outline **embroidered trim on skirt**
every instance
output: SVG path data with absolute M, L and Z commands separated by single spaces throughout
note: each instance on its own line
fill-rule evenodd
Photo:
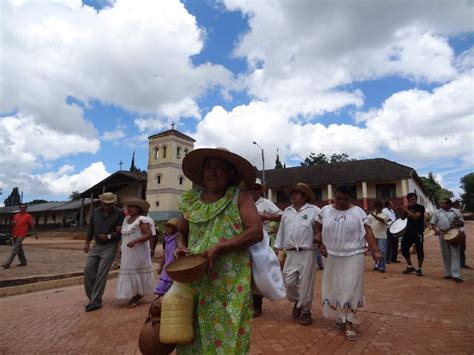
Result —
M 328 318 L 335 318 L 339 319 L 343 322 L 354 322 L 358 308 L 363 306 L 364 302 L 363 296 L 364 254 L 360 253 L 352 256 L 338 256 L 328 255 L 325 265 L 322 282 L 322 297 L 323 315 Z

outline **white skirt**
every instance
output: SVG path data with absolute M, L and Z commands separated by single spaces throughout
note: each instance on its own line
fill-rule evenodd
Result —
M 115 298 L 118 299 L 129 299 L 137 295 L 148 295 L 154 293 L 155 282 L 152 268 L 152 264 L 149 245 L 148 241 L 136 244 L 133 248 L 127 247 L 127 243 L 135 237 L 124 235 L 122 237 L 122 249 L 121 262 Z
M 364 253 L 354 255 L 345 257 L 328 255 L 323 273 L 322 288 L 323 315 L 328 318 L 335 318 L 339 319 L 343 322 L 347 321 L 351 322 L 355 321 L 355 315 L 359 307 L 363 307 L 363 287 L 364 265 Z

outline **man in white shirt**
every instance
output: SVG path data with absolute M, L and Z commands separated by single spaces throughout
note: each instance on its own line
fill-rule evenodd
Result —
M 385 273 L 385 264 L 387 261 L 387 222 L 389 218 L 382 210 L 383 205 L 381 201 L 375 200 L 374 205 L 375 211 L 369 213 L 368 216 L 370 223 L 372 229 L 377 242 L 377 244 L 382 254 L 382 260 L 375 261 L 373 270 L 381 273 Z
M 467 269 L 471 269 L 471 267 L 466 264 L 466 259 L 465 255 L 466 247 L 466 236 L 465 232 L 466 231 L 462 232 L 462 237 L 460 247 L 460 258 L 461 268 Z M 461 202 L 458 198 L 454 197 L 451 197 L 450 200 L 452 203 L 452 208 L 458 210 L 461 215 L 462 215 L 463 211 L 462 210 Z
M 269 235 L 270 231 L 270 222 L 275 221 L 279 222 L 281 219 L 282 210 L 277 207 L 272 201 L 263 197 L 262 196 L 264 192 L 265 188 L 260 179 L 257 178 L 254 185 L 250 190 L 250 193 L 256 205 L 258 213 L 260 214 L 263 224 L 263 228 Z M 260 316 L 262 313 L 262 308 L 263 296 L 258 294 L 253 293 L 253 316 L 256 317 Z
M 434 212 L 431 222 L 431 227 L 439 237 L 440 246 L 444 264 L 445 274 L 444 279 L 451 279 L 457 283 L 461 283 L 463 282 L 460 271 L 461 266 L 460 261 L 460 245 L 449 244 L 444 238 L 445 233 L 450 229 L 454 227 L 458 227 L 460 232 L 464 232 L 464 220 L 462 214 L 457 210 L 452 208 L 452 202 L 448 199 L 444 199 L 440 204 L 441 208 Z
M 386 262 L 386 264 L 395 263 L 401 263 L 397 260 L 398 254 L 398 250 L 399 238 L 394 237 L 392 233 L 390 233 L 390 225 L 397 219 L 396 214 L 391 201 L 386 201 L 384 205 L 386 207 L 381 211 L 388 216 L 387 227 L 387 233 L 386 231 L 387 239 Z
M 301 315 L 300 324 L 309 326 L 312 322 L 310 309 L 313 301 L 315 264 L 315 249 L 318 247 L 314 244 L 315 236 L 315 224 L 317 216 L 319 215 L 320 209 L 308 202 L 315 202 L 316 198 L 315 194 L 307 184 L 303 183 L 299 183 L 287 191 L 289 194 L 292 205 L 285 209 L 283 213 L 274 247 L 280 251 L 285 250 L 286 257 L 283 269 L 283 277 L 287 292 L 287 296 L 290 301 L 294 303 L 292 314 L 293 318 L 298 319 Z

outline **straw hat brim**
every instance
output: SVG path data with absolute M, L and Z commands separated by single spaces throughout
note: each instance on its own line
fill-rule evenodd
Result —
M 239 181 L 244 180 L 247 188 L 251 187 L 254 183 L 256 178 L 256 172 L 254 167 L 244 158 L 236 154 L 226 150 L 218 148 L 201 148 L 192 151 L 187 154 L 183 160 L 182 166 L 184 175 L 198 185 L 204 188 L 203 173 L 203 164 L 205 159 L 212 157 L 223 159 L 231 164 L 235 167 L 238 178 Z
M 286 189 L 285 191 L 286 195 L 291 196 L 291 193 L 294 191 L 298 191 L 304 194 L 308 197 L 308 202 L 312 202 L 311 203 L 316 201 L 316 196 L 312 189 L 309 187 L 302 185 L 297 184 L 297 185 L 294 186 Z
M 112 204 L 117 202 L 117 195 L 116 195 L 112 193 L 106 192 L 104 193 L 99 195 L 99 198 L 101 202 L 108 204 Z
M 123 205 L 130 206 L 137 206 L 141 208 L 143 212 L 144 211 L 148 211 L 150 207 L 150 205 L 146 200 L 140 199 L 134 198 L 136 199 L 129 199 L 124 201 L 123 204 Z
M 177 218 L 172 218 L 166 222 L 163 223 L 164 226 L 170 226 L 174 228 L 178 229 L 179 219 Z

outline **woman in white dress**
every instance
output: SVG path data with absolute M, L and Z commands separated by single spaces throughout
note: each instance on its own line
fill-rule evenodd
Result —
M 122 300 L 129 298 L 128 307 L 133 307 L 137 306 L 143 296 L 154 293 L 154 279 L 152 269 L 152 261 L 150 255 L 150 245 L 149 240 L 152 234 L 149 222 L 140 213 L 148 210 L 150 206 L 147 201 L 140 199 L 131 199 L 123 203 L 127 206 L 128 215 L 125 219 L 122 226 L 121 262 L 116 293 L 116 299 Z
M 356 335 L 353 325 L 358 308 L 363 305 L 363 281 L 366 240 L 374 260 L 381 260 L 381 254 L 370 226 L 367 214 L 360 208 L 351 204 L 349 186 L 340 186 L 335 189 L 334 203 L 323 207 L 316 223 L 316 242 L 319 246 L 321 254 L 327 257 L 323 274 L 322 287 L 323 315 L 328 318 L 333 317 L 337 318 L 336 327 L 346 330 L 346 339 L 355 341 Z

